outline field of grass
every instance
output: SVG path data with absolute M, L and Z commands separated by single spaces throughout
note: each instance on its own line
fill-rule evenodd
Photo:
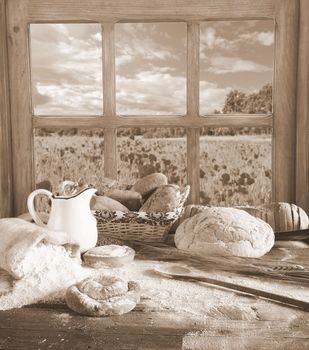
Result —
M 200 169 L 201 189 L 201 202 L 205 204 L 220 205 L 254 204 L 264 203 L 270 201 L 271 181 L 271 138 L 267 136 L 242 136 L 201 136 L 201 145 Z M 35 150 L 36 182 L 47 180 L 51 181 L 54 190 L 61 181 L 69 179 L 74 180 L 82 179 L 86 182 L 95 183 L 99 188 L 104 178 L 103 170 L 104 166 L 103 158 L 104 146 L 104 137 L 96 136 L 75 135 L 71 136 L 54 134 L 50 136 L 35 136 Z M 170 182 L 182 185 L 186 184 L 186 138 L 170 138 L 160 139 L 137 137 L 119 137 L 117 141 L 118 159 L 118 180 L 128 184 L 133 184 L 136 179 L 153 172 L 161 172 L 167 175 Z

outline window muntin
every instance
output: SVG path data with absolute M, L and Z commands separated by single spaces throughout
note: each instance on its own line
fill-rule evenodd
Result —
M 33 115 L 103 115 L 102 89 L 102 44 L 101 25 L 92 23 L 88 24 L 77 23 L 75 24 L 30 24 L 31 66 L 32 94 Z
M 185 115 L 186 109 L 186 23 L 180 22 L 175 23 L 120 23 L 115 25 L 115 40 L 116 86 L 116 106 L 117 114 L 124 115 Z
M 213 21 L 200 23 L 200 114 L 235 114 L 239 113 L 252 114 L 267 114 L 272 112 L 272 87 L 274 70 L 273 66 L 274 58 L 274 20 L 244 20 L 242 21 Z M 260 101 L 263 94 L 267 94 L 266 103 Z

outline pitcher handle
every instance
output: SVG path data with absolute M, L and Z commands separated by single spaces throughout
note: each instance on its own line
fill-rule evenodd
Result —
M 42 227 L 48 226 L 47 225 L 43 223 L 43 222 L 37 213 L 34 206 L 34 200 L 37 195 L 41 194 L 45 195 L 49 197 L 49 199 L 52 199 L 52 193 L 49 191 L 45 189 L 38 189 L 30 193 L 30 194 L 27 199 L 27 204 L 28 210 L 32 218 L 36 224 Z

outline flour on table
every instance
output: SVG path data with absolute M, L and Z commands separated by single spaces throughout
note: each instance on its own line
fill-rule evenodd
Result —
M 32 274 L 20 280 L 13 280 L 5 271 L 0 271 L 0 310 L 6 310 L 42 302 L 57 303 L 65 303 L 64 295 L 69 286 L 91 276 L 97 276 L 103 274 L 114 276 L 139 283 L 141 290 L 141 301 L 137 306 L 140 310 L 164 312 L 167 318 L 169 314 L 167 310 L 173 313 L 185 314 L 189 317 L 198 318 L 202 320 L 209 318 L 243 320 L 258 319 L 257 304 L 266 307 L 268 302 L 251 297 L 241 297 L 232 291 L 209 285 L 204 283 L 176 280 L 160 276 L 153 270 L 159 265 L 170 263 L 144 260 L 137 260 L 121 268 L 104 268 L 98 269 L 82 267 L 78 261 L 71 259 L 63 247 L 40 244 L 31 252 L 35 266 Z M 218 276 L 212 275 L 211 277 L 231 281 L 257 288 L 261 287 L 259 280 L 244 281 L 241 277 Z M 302 299 L 308 299 L 308 289 L 297 288 L 297 295 L 293 287 L 283 289 L 286 295 L 291 293 Z M 273 291 L 274 287 L 273 283 L 263 282 L 263 290 Z M 303 297 L 307 292 L 307 298 Z M 63 314 L 63 318 L 69 317 Z
M 136 260 L 131 264 L 121 268 L 110 270 L 109 272 L 127 280 L 133 280 L 140 284 L 142 292 L 141 297 L 141 301 L 138 307 L 150 311 L 169 311 L 179 313 L 184 313 L 190 316 L 205 319 L 209 317 L 237 319 L 257 319 L 256 312 L 251 308 L 252 300 L 248 301 L 246 298 L 241 305 L 235 293 L 197 282 L 182 281 L 163 277 L 153 271 L 158 264 L 168 264 L 168 263 L 140 260 Z

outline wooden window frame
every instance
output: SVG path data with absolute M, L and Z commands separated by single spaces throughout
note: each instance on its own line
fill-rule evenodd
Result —
M 18 0 L 10 1 L 0 0 L 1 7 L 6 5 L 6 17 L 8 52 L 8 62 L 0 59 L 0 64 L 9 68 L 10 113 L 6 111 L 6 119 L 11 125 L 12 143 L 6 149 L 12 160 L 12 166 L 7 172 L 1 171 L 1 179 L 13 179 L 10 191 L 12 199 L 6 199 L 6 208 L 10 200 L 10 213 L 16 215 L 26 211 L 26 197 L 34 188 L 33 129 L 46 127 L 59 128 L 104 128 L 104 176 L 117 177 L 116 130 L 120 127 L 132 127 L 137 125 L 141 127 L 184 127 L 187 131 L 187 153 L 188 165 L 187 169 L 188 183 L 192 186 L 190 202 L 199 203 L 200 180 L 199 175 L 199 136 L 201 127 L 236 127 L 241 126 L 258 127 L 273 126 L 272 177 L 272 200 L 277 201 L 297 202 L 296 188 L 300 192 L 300 185 L 296 186 L 296 179 L 302 178 L 295 169 L 295 164 L 306 158 L 307 151 L 296 158 L 296 150 L 302 148 L 306 142 L 302 136 L 296 139 L 296 122 L 300 119 L 303 125 L 308 119 L 296 117 L 298 48 L 299 0 L 210 0 L 169 1 L 165 0 L 148 1 L 120 0 L 91 0 L 87 1 L 79 0 Z M 203 118 L 199 114 L 199 22 L 207 20 L 250 20 L 253 19 L 273 19 L 276 25 L 274 83 L 273 94 L 273 115 L 209 115 Z M 100 23 L 103 27 L 103 96 L 104 116 L 32 116 L 28 32 L 30 23 L 58 23 Z M 183 116 L 130 116 L 124 117 L 116 115 L 115 100 L 115 71 L 114 24 L 120 22 L 146 22 L 187 21 L 187 114 Z M 0 145 L 2 152 L 5 148 L 3 140 Z M 302 180 L 303 185 L 308 185 L 308 180 Z M 11 127 L 7 124 L 6 131 Z M 1 195 L 6 190 L 1 189 Z

